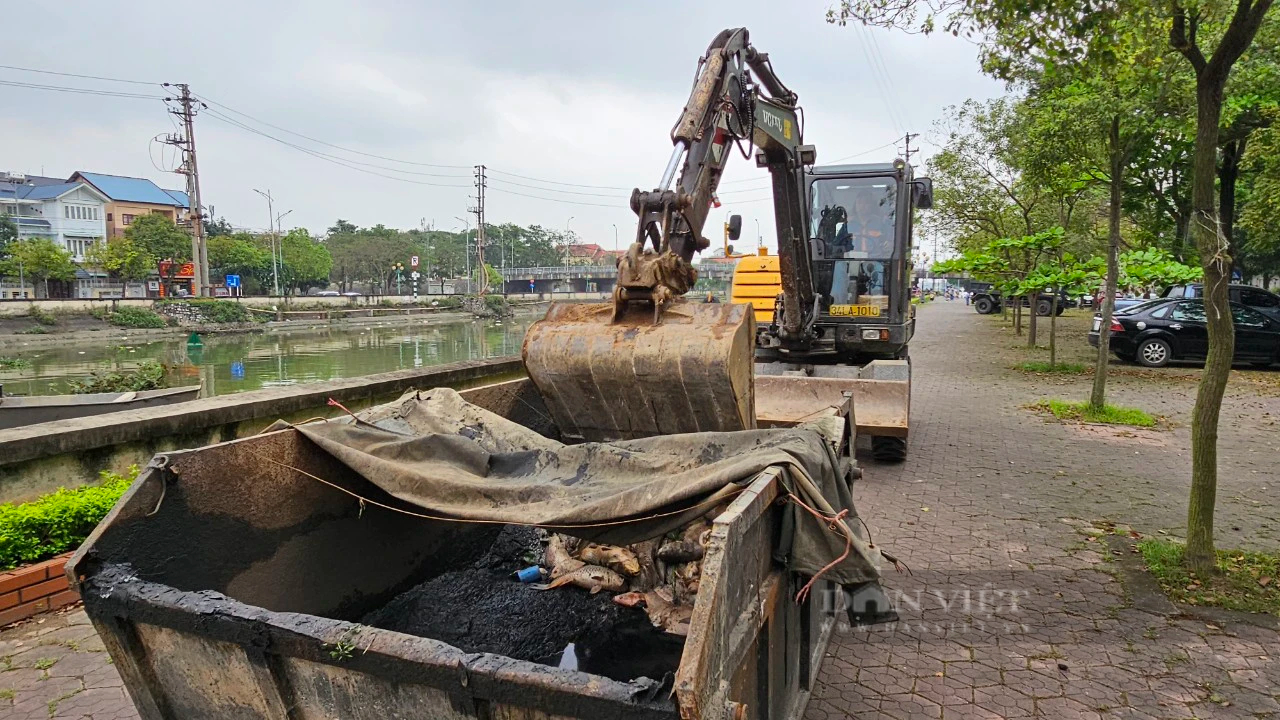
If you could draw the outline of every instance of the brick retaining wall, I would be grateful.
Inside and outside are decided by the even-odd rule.
[[[65,607],[79,601],[79,595],[70,589],[63,567],[73,553],[66,553],[52,559],[36,564],[17,568],[0,574],[0,627],[31,617],[37,614]]]

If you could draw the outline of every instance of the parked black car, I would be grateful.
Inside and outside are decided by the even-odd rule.
[[[1267,290],[1249,285],[1231,284],[1229,288],[1229,301],[1251,308],[1260,312],[1275,320],[1280,321],[1280,296]],[[1165,298],[1203,298],[1203,284],[1189,284],[1187,285],[1175,285],[1168,288],[1161,295]]]
[[[1204,301],[1166,298],[1154,300],[1117,311],[1112,321],[1110,347],[1118,358],[1150,367],[1161,367],[1174,360],[1203,360],[1209,351]],[[1266,367],[1280,361],[1280,323],[1255,310],[1236,303],[1231,303],[1236,337],[1234,360]],[[1097,348],[1101,315],[1095,315],[1089,338],[1090,344]]]
[[[987,289],[975,288],[971,300],[976,312],[980,314],[992,314],[1000,311],[1002,302],[1012,308],[1014,303],[1012,298],[1002,298],[1001,293],[988,288]],[[1053,310],[1053,296],[1052,292],[1040,293],[1037,299],[1036,308],[1037,314],[1041,316],[1048,316]],[[1076,306],[1076,302],[1063,293],[1058,298],[1057,314],[1061,315],[1068,308]],[[1030,298],[1025,295],[1022,299],[1022,307],[1030,307]]]

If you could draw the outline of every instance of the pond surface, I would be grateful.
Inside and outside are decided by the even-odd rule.
[[[215,335],[203,337],[203,345],[191,345],[184,336],[132,342],[125,331],[107,334],[81,345],[9,349],[0,354],[29,361],[30,367],[0,371],[5,394],[26,395],[62,394],[69,392],[66,381],[88,379],[92,374],[133,368],[143,361],[158,361],[167,367],[170,386],[204,383],[204,396],[227,394],[260,388],[345,378],[449,363],[463,360],[518,355],[526,328],[536,318],[522,317],[499,322],[477,320],[452,323],[353,327],[272,332],[257,334]]]

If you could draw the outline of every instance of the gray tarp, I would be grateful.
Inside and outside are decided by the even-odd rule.
[[[786,488],[812,507],[829,513],[848,508],[848,527],[853,527],[854,547],[848,558],[823,576],[846,585],[879,578],[880,552],[862,542],[844,470],[832,447],[842,432],[843,419],[833,417],[802,428],[672,435],[608,443],[563,444],[467,402],[451,389],[436,389],[360,414],[370,422],[305,424],[295,428],[329,454],[394,497],[433,513],[461,518],[546,526],[587,525],[634,519],[628,523],[601,527],[556,530],[611,544],[629,544],[655,537],[711,510],[717,497],[728,498],[769,466],[783,467]],[[812,576],[845,551],[845,538],[793,504],[778,554],[796,572]],[[688,514],[644,519],[697,505]]]

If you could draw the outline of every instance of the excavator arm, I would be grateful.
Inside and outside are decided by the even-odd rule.
[[[771,173],[782,274],[778,336],[802,346],[812,334],[816,302],[809,254],[804,171],[815,160],[814,148],[802,144],[798,99],[775,75],[767,55],[751,47],[745,28],[721,31],[700,60],[691,95],[671,133],[673,152],[655,189],[633,191],[630,203],[638,218],[635,237],[619,266],[611,305],[553,303],[545,318],[527,330],[523,351],[525,365],[562,434],[569,439],[605,441],[685,432],[737,430],[756,426],[753,360],[756,333],[751,306],[741,304],[695,303],[680,299],[698,280],[692,257],[711,244],[702,233],[726,164],[737,147]]]
[[[639,217],[634,242],[619,266],[619,276],[614,295],[614,320],[618,321],[632,304],[653,305],[655,324],[668,304],[691,289],[698,278],[692,263],[694,253],[706,249],[711,243],[702,233],[710,208],[718,203],[715,193],[734,146],[755,146],[757,164],[771,173],[783,274],[790,287],[784,287],[784,320],[789,320],[784,336],[800,337],[811,322],[814,293],[808,256],[803,168],[814,163],[815,149],[802,144],[798,98],[775,74],[768,56],[751,46],[746,28],[723,30],[712,42],[699,62],[691,95],[671,133],[674,149],[658,186],[651,191],[633,190],[630,205]],[[670,187],[678,169],[680,174],[674,190]]]

